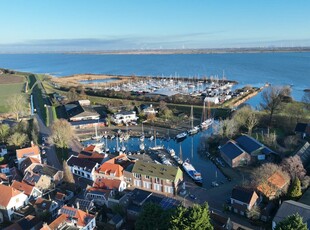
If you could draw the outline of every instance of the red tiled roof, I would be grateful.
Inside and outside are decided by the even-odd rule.
[[[67,206],[63,206],[61,209],[61,214],[56,220],[49,225],[50,229],[54,229],[59,226],[59,224],[65,221],[67,222],[71,222],[73,217],[77,222],[77,226],[85,227],[94,217],[94,216],[87,213],[79,209],[77,209]],[[69,216],[68,214],[65,214],[69,212],[67,211],[70,211],[75,214],[73,216]],[[57,221],[57,225],[55,225],[55,221]]]
[[[116,189],[118,190],[120,186],[121,182],[121,180],[113,179],[102,178],[98,178],[94,183],[93,186],[97,188],[110,189]]]
[[[16,153],[17,159],[20,159],[27,156],[32,156],[39,155],[40,153],[40,151],[39,147],[35,145],[35,146],[30,147],[16,150]]]
[[[14,180],[11,186],[16,189],[23,192],[28,196],[30,196],[31,193],[34,187],[35,186],[32,186],[22,181],[23,182],[21,182]]]
[[[14,197],[22,193],[16,189],[12,187],[1,184],[0,185],[0,189],[1,193],[0,200],[0,206],[7,207],[12,197]]]
[[[100,166],[98,170],[99,172],[104,174],[109,175],[112,173],[115,174],[116,177],[121,177],[123,174],[123,167],[117,164],[105,162],[106,163],[104,163]]]

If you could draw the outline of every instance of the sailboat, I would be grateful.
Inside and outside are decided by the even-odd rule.
[[[142,124],[142,133],[140,137],[140,141],[143,142],[144,142],[145,138],[143,126],[143,121]]]
[[[102,135],[98,135],[98,131],[97,130],[98,122],[95,126],[95,136],[90,137],[94,140],[98,140],[102,138],[104,136]]]
[[[157,145],[156,132],[156,130],[154,130],[154,135],[155,139],[154,143],[154,147],[150,147],[150,150],[157,150],[164,149],[164,146],[162,145]]]
[[[182,165],[183,163],[182,157],[182,153],[181,142],[180,145],[179,156],[175,155],[172,156],[179,165]]]
[[[191,128],[192,129],[188,130],[188,134],[190,135],[194,135],[198,133],[199,131],[199,127],[197,126],[194,127],[193,124],[194,117],[193,116],[193,106],[191,106],[191,117],[190,115],[191,123]]]
[[[106,130],[104,134],[105,142],[105,152],[108,153],[109,152],[108,143],[107,145],[107,140],[108,136]]]
[[[208,116],[206,120],[205,115],[205,103],[204,101],[203,108],[203,112],[202,121],[200,125],[202,129],[206,129],[213,124],[214,120],[215,119],[211,118],[210,109],[210,105],[208,101]]]

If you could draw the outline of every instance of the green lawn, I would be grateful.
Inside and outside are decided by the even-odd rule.
[[[3,113],[8,112],[8,107],[7,109],[6,103],[7,99],[11,97],[12,95],[17,94],[24,94],[24,83],[17,83],[13,84],[0,84],[0,113]]]

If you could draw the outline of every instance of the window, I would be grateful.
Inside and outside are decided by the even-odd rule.
[[[143,187],[147,189],[151,189],[151,183],[146,181],[143,182]]]
[[[169,193],[173,194],[173,187],[169,186],[165,186],[165,193]]]
[[[145,175],[145,179],[149,179],[151,178],[147,175]]]
[[[157,177],[155,177],[154,180],[154,182],[159,184],[160,182],[161,184],[161,180]]]
[[[141,187],[141,180],[134,180],[134,186]]]
[[[134,174],[134,178],[141,179],[141,174],[135,173]]]
[[[154,190],[158,191],[162,191],[161,187],[163,187],[159,184],[154,184]]]

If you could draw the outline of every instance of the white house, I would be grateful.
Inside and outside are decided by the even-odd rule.
[[[100,206],[107,205],[108,203],[108,198],[112,196],[114,192],[111,190],[109,190],[98,188],[91,187],[87,189],[87,191],[85,195],[85,199],[92,200],[95,204]]]
[[[111,121],[116,124],[126,124],[132,122],[134,122],[138,120],[138,116],[137,118],[136,113],[135,111],[123,111],[125,112],[120,112],[115,114],[111,117]]]
[[[13,181],[11,186],[16,189],[22,192],[30,198],[32,198],[37,199],[37,198],[42,196],[42,192],[37,188],[34,186],[30,185],[23,181],[21,182],[14,180]]]
[[[220,100],[219,102],[219,97],[215,96],[216,97],[205,97],[204,102],[208,103],[209,102],[215,104],[219,104]]]
[[[94,180],[94,171],[98,169],[100,165],[97,163],[84,158],[79,158],[75,156],[72,155],[67,161],[68,166],[69,166],[72,173],[76,175],[84,178],[90,180]]]
[[[10,186],[5,186],[7,185],[0,184],[0,189],[1,193],[0,200],[0,223],[4,221],[5,220],[10,221],[12,220],[12,216],[15,210],[19,210],[20,208],[25,206],[27,204],[28,196],[16,189]]]

